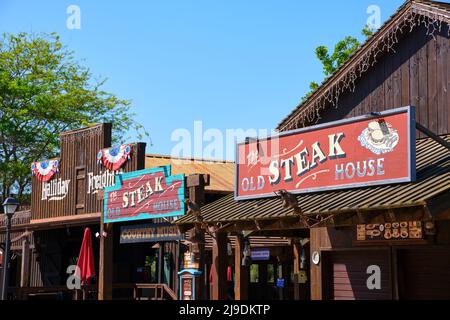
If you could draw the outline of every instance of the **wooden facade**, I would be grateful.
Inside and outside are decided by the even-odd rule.
[[[348,90],[339,97],[337,107],[330,105],[321,114],[321,118],[318,123],[323,123],[367,114],[371,112],[379,112],[404,106],[416,106],[416,121],[438,134],[445,134],[450,133],[450,45],[449,26],[444,24],[440,32],[433,36],[427,34],[427,28],[423,26],[417,27],[413,31],[402,36],[397,44],[393,47],[394,53],[385,54],[356,82],[354,92]],[[418,137],[424,137],[423,133],[418,133]],[[311,125],[315,123],[307,123]]]
[[[450,4],[433,4],[429,1],[412,1],[407,2],[345,65],[327,80],[310,100],[301,105],[279,124],[281,131],[373,113],[404,106],[416,106],[416,121],[438,135],[450,134],[450,32],[449,28]],[[438,234],[422,242],[406,241],[401,247],[389,241],[367,246],[354,246],[355,227],[323,227],[310,229],[310,253],[320,253],[321,261],[316,265],[311,263],[311,298],[315,300],[326,299],[385,299],[449,299],[450,273],[447,266],[450,262],[449,221],[438,221]],[[321,110],[313,111],[317,116],[303,123],[297,120],[300,113],[317,107],[320,93],[339,85],[339,77],[352,76],[352,66],[371,46],[378,50],[378,57],[372,60],[366,72],[355,80],[353,88],[341,88],[340,94],[332,97],[337,103],[328,102]],[[431,221],[449,208],[448,196],[443,195],[432,202],[439,203],[439,215],[435,211],[430,215],[430,206],[411,208],[383,208],[373,213],[383,221],[392,221],[392,217],[404,214],[405,219],[417,217]],[[391,38],[392,48],[387,53],[381,45],[383,37],[401,24],[404,17],[416,10],[421,10],[422,14],[414,15],[415,26],[394,31],[396,42]],[[372,264],[381,267],[381,290],[369,290],[366,284],[367,276],[366,268]],[[360,212],[357,217],[372,223],[366,213]],[[417,131],[418,139],[426,137],[425,133]],[[445,166],[443,161],[435,165]]]
[[[43,194],[44,183],[33,177],[32,184],[32,191],[31,216],[26,226],[22,226],[24,230],[30,230],[30,262],[27,285],[31,287],[49,287],[63,285],[67,277],[66,268],[73,263],[78,254],[83,234],[84,227],[90,226],[92,234],[99,232],[100,217],[103,211],[103,184],[94,185],[94,179],[104,177],[104,181],[109,185],[114,182],[111,172],[97,162],[97,155],[100,150],[111,147],[112,137],[112,124],[98,124],[91,127],[60,133],[60,141],[59,172],[55,174],[49,182],[68,181],[68,189],[66,194],[47,197]],[[131,143],[131,158],[117,171],[128,172],[143,169],[145,165],[145,143]],[[99,241],[93,241],[94,253],[99,251]],[[96,263],[98,269],[98,259]]]
[[[43,200],[42,195],[43,183],[33,176],[32,185],[32,213],[31,222],[39,222],[39,220],[61,217],[77,216],[86,214],[99,213],[103,212],[103,203],[102,190],[89,190],[89,182],[90,176],[100,176],[107,173],[107,169],[97,163],[97,153],[102,149],[111,147],[112,133],[110,124],[100,124],[88,128],[66,132],[60,135],[61,140],[60,149],[60,167],[59,172],[53,179],[61,179],[61,181],[69,181],[69,190],[63,199],[59,200]],[[145,165],[145,144],[141,143],[131,144],[132,148],[131,158],[120,170],[124,172],[128,172],[143,169]]]
[[[416,122],[429,129],[433,134],[417,131],[417,182],[356,189],[328,191],[297,196],[297,206],[281,206],[281,199],[259,199],[236,201],[230,196],[202,208],[203,222],[212,226],[222,224],[221,232],[237,234],[269,234],[291,238],[294,244],[300,237],[308,239],[308,259],[302,268],[308,270],[310,295],[312,300],[329,299],[449,299],[450,276],[449,205],[450,185],[447,179],[450,170],[447,144],[435,136],[440,135],[449,142],[450,124],[450,4],[421,0],[409,0],[340,68],[278,125],[278,130],[283,132],[358,116],[366,115],[405,106],[414,106],[416,110]],[[416,222],[429,226],[422,240],[405,239],[400,241],[355,242],[357,224]],[[373,288],[368,286],[369,269],[378,266],[381,273],[380,283]],[[299,271],[298,246],[293,245],[293,270]],[[320,221],[313,227],[302,226],[302,216]],[[222,282],[224,269],[216,270],[213,278],[216,286]],[[235,289],[236,296],[247,293],[247,285],[242,286],[241,279]],[[182,229],[191,226],[192,220],[187,217],[177,222]],[[223,253],[216,249],[212,260],[220,259]],[[223,298],[219,293],[214,298]],[[294,297],[300,297],[297,291]]]
[[[317,265],[311,264],[312,298],[317,300],[321,299],[330,300],[354,300],[429,299],[450,299],[450,271],[448,267],[450,263],[450,242],[448,238],[450,231],[449,221],[438,221],[437,226],[440,235],[425,237],[429,241],[417,242],[401,242],[397,244],[390,242],[361,246],[354,246],[355,228],[342,228],[338,230],[332,227],[324,227],[311,230],[311,252],[321,252],[321,263]],[[366,269],[372,265],[380,266],[381,284],[381,290],[369,290],[366,284],[369,275]]]

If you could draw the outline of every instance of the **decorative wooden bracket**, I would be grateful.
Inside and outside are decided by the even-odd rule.
[[[297,197],[291,193],[290,193],[285,190],[280,190],[275,193],[281,198],[282,202],[282,208],[289,208],[293,210],[296,215],[300,218],[301,223],[309,228],[312,228],[317,226],[325,220],[328,219],[322,215],[316,215],[314,218],[310,216],[306,216],[302,211],[298,203]]]

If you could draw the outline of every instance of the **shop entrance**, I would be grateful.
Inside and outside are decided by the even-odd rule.
[[[255,263],[250,266],[250,273],[249,296],[250,300],[282,300],[283,298],[287,300],[292,299],[291,294],[291,283],[284,278],[279,277],[279,273],[282,273],[283,265],[278,265],[276,261],[265,262]],[[279,278],[285,281],[284,288],[277,288],[277,281]]]
[[[160,278],[158,273],[159,269],[158,263],[159,261],[158,252],[158,248],[155,248],[155,243],[137,243],[135,244],[124,244],[120,245],[120,250],[118,250],[117,258],[117,262],[115,266],[115,272],[117,276],[117,280],[116,283],[158,283],[159,278]]]

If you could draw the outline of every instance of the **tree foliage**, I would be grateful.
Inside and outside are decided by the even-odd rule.
[[[115,95],[102,90],[105,80],[95,80],[88,69],[75,60],[73,52],[68,50],[60,41],[59,37],[56,33],[35,35],[24,33],[16,34],[5,34],[0,39],[0,191],[4,198],[13,190],[20,196],[29,190],[31,177],[30,164],[34,161],[56,157],[59,147],[58,134],[63,131],[102,122],[109,122],[113,124],[115,135],[115,142],[119,142],[128,130],[135,129],[140,139],[148,134],[143,127],[134,120],[134,115],[131,111],[130,101],[119,99]]]
[[[335,45],[332,54],[326,46],[318,46],[315,51],[316,56],[322,64],[323,69],[323,73],[326,79],[339,69],[358,49],[361,45],[361,42],[356,38],[351,36],[347,36],[342,40],[341,40]],[[319,88],[319,84],[316,82],[311,82],[309,88],[310,86],[310,91],[303,97],[302,101],[306,100],[313,92]],[[366,25],[363,29],[361,33],[366,39],[372,36],[375,31],[369,27],[371,26]]]

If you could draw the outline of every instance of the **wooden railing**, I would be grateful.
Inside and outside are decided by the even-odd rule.
[[[80,290],[70,290],[64,286],[39,287],[17,288],[10,288],[10,295],[16,300],[26,300],[34,298],[64,300],[62,299],[81,300],[96,300],[98,289],[96,285],[94,286],[87,286]],[[177,297],[174,291],[165,284],[113,284],[113,300],[124,300],[177,300]]]
[[[16,212],[12,218],[11,222],[13,227],[15,226],[19,226],[29,224],[31,217],[31,212],[29,211],[22,211],[20,212]],[[6,223],[6,218],[4,214],[0,215],[0,228],[5,227]]]
[[[132,291],[133,300],[177,300],[177,297],[174,291],[165,284],[113,284],[113,292],[119,290],[128,290]]]

